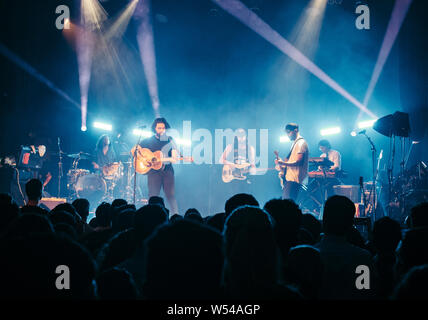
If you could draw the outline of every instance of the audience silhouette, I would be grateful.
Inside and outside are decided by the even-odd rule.
[[[111,203],[103,202],[95,209],[95,217],[88,223],[90,204],[87,199],[77,199],[70,203],[59,204],[50,211],[41,207],[42,183],[33,178],[25,186],[28,204],[20,208],[9,194],[0,194],[0,297],[5,298],[111,300],[215,300],[224,299],[273,300],[318,300],[427,299],[428,277],[428,203],[422,203],[412,208],[407,218],[407,229],[402,229],[399,222],[385,215],[374,222],[366,240],[354,224],[355,204],[344,196],[331,196],[325,203],[321,222],[312,213],[303,213],[297,204],[289,199],[271,199],[261,208],[258,201],[250,194],[236,194],[225,202],[224,212],[203,216],[195,207],[170,217],[162,197],[151,197],[147,205],[137,208],[123,199],[116,199]],[[67,270],[71,271],[71,277],[67,278]],[[69,285],[69,289],[58,289]]]

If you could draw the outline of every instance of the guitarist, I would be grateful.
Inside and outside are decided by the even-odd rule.
[[[235,132],[234,140],[234,144],[228,144],[225,149],[219,160],[219,164],[227,165],[234,169],[235,169],[235,164],[244,163],[249,163],[250,165],[248,169],[250,174],[254,174],[255,164],[255,148],[251,145],[248,142],[246,131],[242,128],[238,128]],[[234,184],[238,185],[238,189],[231,187],[234,189],[233,192],[250,192],[248,185],[252,182],[247,178],[241,184],[238,179],[236,182],[232,181],[232,187]],[[236,172],[239,172],[239,169],[236,169]],[[247,188],[243,187],[246,184]]]
[[[284,181],[285,180],[282,199],[291,199],[296,202],[302,184],[306,183],[308,172],[308,167],[309,151],[307,143],[300,134],[298,125],[294,123],[288,123],[285,128],[286,133],[291,141],[293,141],[290,151],[287,157],[286,161],[276,159],[275,164],[282,166],[286,172]]]
[[[143,140],[139,145],[143,148],[147,148],[153,152],[161,150],[164,158],[173,158],[170,162],[165,164],[164,168],[160,170],[150,170],[147,175],[149,198],[153,196],[159,196],[161,188],[163,187],[164,192],[170,206],[170,215],[178,214],[178,208],[175,196],[175,178],[172,163],[175,163],[178,156],[177,146],[171,137],[166,135],[166,130],[170,128],[170,126],[165,118],[156,118],[151,126],[152,132],[155,134],[151,137]]]

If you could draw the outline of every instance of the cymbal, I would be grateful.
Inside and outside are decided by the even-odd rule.
[[[59,152],[51,152],[50,155],[53,156],[59,156],[61,153],[61,155],[65,155],[67,156],[69,155],[65,152],[61,151]]]
[[[393,114],[388,115],[381,118],[376,121],[373,125],[373,129],[379,133],[385,136],[390,137],[394,135],[402,137],[408,137],[410,131],[409,114],[397,111]]]
[[[81,152],[74,154],[70,154],[66,155],[70,158],[72,158],[77,159],[78,158],[86,160],[86,159],[90,159],[91,155],[87,153]]]

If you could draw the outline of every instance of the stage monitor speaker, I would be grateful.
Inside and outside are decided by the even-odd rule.
[[[348,197],[351,201],[355,203],[359,203],[361,198],[361,195],[360,186],[356,185],[335,185],[337,186],[333,186],[334,192],[336,195],[340,195]]]
[[[42,204],[49,208],[51,210],[57,206],[58,205],[62,203],[66,203],[67,202],[66,198],[42,198],[40,202],[40,204]]]

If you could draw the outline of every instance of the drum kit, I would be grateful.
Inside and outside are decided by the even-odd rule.
[[[132,202],[133,196],[132,180],[134,175],[134,171],[130,154],[120,154],[119,161],[106,165],[94,172],[84,169],[78,168],[80,160],[89,160],[92,155],[81,152],[74,154],[67,154],[68,157],[74,159],[72,165],[67,174],[67,181],[68,197],[70,201],[79,198],[85,198],[95,207],[102,202],[111,202],[115,199],[120,198],[127,200],[128,202]],[[139,194],[138,199],[142,199],[140,190],[136,190]],[[140,202],[144,203],[146,202],[143,198]]]

